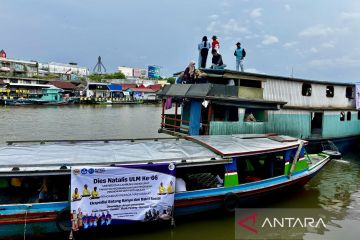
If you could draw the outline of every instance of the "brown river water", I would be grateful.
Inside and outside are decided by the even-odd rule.
[[[160,123],[161,109],[159,105],[87,106],[73,106],[61,107],[0,107],[0,144],[5,144],[6,140],[63,139],[108,139],[154,137],[166,137],[166,135],[156,133]],[[311,233],[305,233],[303,239],[360,239],[360,220],[359,216],[360,208],[360,152],[344,153],[343,160],[331,162],[314,178],[301,189],[279,200],[261,204],[261,207],[272,208],[323,208],[332,220],[323,234]],[[192,217],[186,219],[176,220],[176,227],[167,227],[144,231],[137,230],[133,233],[116,233],[112,236],[99,237],[95,239],[106,239],[110,240],[121,239],[131,239],[135,240],[156,239],[160,240],[169,239],[179,240],[184,239],[234,239],[235,219],[233,215],[211,214],[206,216]]]

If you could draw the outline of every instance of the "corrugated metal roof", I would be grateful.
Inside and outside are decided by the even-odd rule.
[[[12,167],[20,167],[19,171],[32,170],[28,168],[50,167],[51,166],[58,170],[60,166],[97,165],[105,165],[126,163],[133,162],[147,162],[195,160],[209,160],[214,161],[219,160],[224,157],[252,155],[283,150],[299,146],[300,140],[284,136],[279,136],[277,140],[266,135],[262,136],[254,135],[214,135],[212,136],[189,136],[188,139],[157,139],[157,141],[151,140],[112,140],[102,141],[71,141],[35,143],[18,142],[11,145],[0,147],[0,172],[7,173],[11,173]]]
[[[288,77],[272,75],[262,74],[257,73],[241,72],[233,70],[223,69],[225,70],[205,69],[201,68],[200,71],[205,73],[209,75],[209,77],[232,79],[234,78],[250,80],[252,79],[255,80],[264,81],[273,79],[286,81],[290,81],[305,82],[323,84],[337,85],[348,86],[353,86],[356,84],[350,82],[328,81],[317,80],[305,79]],[[177,76],[181,74],[181,72],[176,72],[178,73],[174,73],[174,76]]]

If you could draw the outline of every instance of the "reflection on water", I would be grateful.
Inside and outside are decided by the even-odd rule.
[[[77,106],[55,107],[0,107],[0,144],[8,140],[51,139],[94,139],[117,138],[153,137],[166,136],[156,133],[160,123],[161,110],[159,105],[138,105],[136,106]],[[332,220],[328,227],[328,231],[322,234],[310,233],[305,234],[304,239],[359,239],[360,231],[360,156],[353,154],[346,154],[343,161],[332,161],[314,178],[303,188],[286,194],[279,199],[271,201],[265,201],[258,207],[291,208],[322,208]],[[136,233],[124,233],[126,238],[142,240],[151,239],[234,239],[234,217],[217,214],[181,219],[177,219],[175,228],[167,227],[149,231],[141,231],[135,230]],[[116,237],[103,237],[103,239],[124,239],[122,232]]]

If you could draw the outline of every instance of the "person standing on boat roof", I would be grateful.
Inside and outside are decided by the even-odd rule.
[[[217,37],[215,36],[213,36],[212,39],[213,40],[212,43],[212,50],[214,50],[214,49],[219,53],[220,53],[219,48],[220,50],[220,44]]]
[[[234,54],[234,55],[236,58],[236,70],[239,71],[239,65],[241,69],[241,72],[244,72],[243,63],[245,55],[246,57],[246,53],[244,49],[245,48],[241,48],[241,43],[239,42],[236,43],[236,48]]]
[[[221,54],[219,53],[214,49],[212,49],[212,56],[213,54],[212,60],[212,64],[211,68],[214,69],[224,69],[226,66],[223,62]]]
[[[206,68],[206,64],[209,48],[210,50],[210,42],[208,42],[207,36],[205,36],[202,39],[202,41],[199,45],[198,43],[199,57],[198,68]]]

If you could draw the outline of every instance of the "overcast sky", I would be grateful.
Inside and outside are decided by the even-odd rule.
[[[92,70],[100,54],[108,71],[115,71],[118,66],[145,67],[150,64],[162,65],[162,75],[168,76],[177,71],[184,69],[190,60],[198,58],[197,45],[205,34],[210,38],[214,34],[219,37],[223,58],[229,69],[235,69],[235,60],[233,53],[236,41],[240,41],[247,52],[245,71],[287,76],[291,76],[292,68],[294,77],[312,79],[342,81],[347,82],[360,80],[360,0],[331,1],[327,0],[179,0],[62,0],[58,1],[40,0],[0,0],[0,47],[6,51],[9,58],[32,60],[43,62],[55,61],[60,62],[75,62]]]

